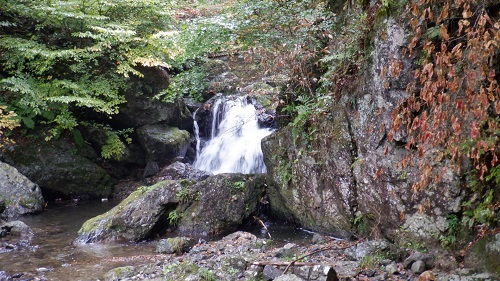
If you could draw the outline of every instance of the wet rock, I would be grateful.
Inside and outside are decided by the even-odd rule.
[[[396,246],[392,244],[385,240],[377,239],[379,240],[372,240],[364,242],[359,243],[354,246],[349,248],[344,251],[345,255],[355,260],[359,261],[368,256],[378,255],[393,256],[397,250]]]
[[[81,228],[76,243],[88,243],[118,240],[140,241],[148,237],[156,225],[156,229],[177,228],[181,235],[203,235],[216,234],[236,229],[247,218],[257,210],[258,201],[263,191],[262,177],[237,174],[214,175],[199,183],[194,180],[164,181],[148,187],[140,187],[118,205],[106,213],[88,220]]]
[[[105,281],[124,280],[124,279],[133,277],[136,273],[135,271],[135,267],[131,266],[127,266],[123,267],[119,267],[111,270],[107,273],[105,274],[104,279]]]
[[[177,161],[168,166],[164,168],[158,173],[157,178],[160,180],[164,180],[168,179],[172,180],[187,179],[194,179],[198,181],[206,180],[210,174],[204,171],[199,170],[194,168],[190,164],[184,163]]]
[[[177,253],[181,253],[189,251],[190,248],[193,243],[193,239],[186,237],[178,237],[174,238],[162,239],[157,242],[156,251],[156,252],[161,253],[170,254]]]
[[[282,275],[283,274],[283,270],[279,269],[274,266],[270,265],[266,265],[263,270],[262,275],[265,280],[273,280]]]
[[[12,276],[11,276],[6,272],[4,271],[0,271],[0,281],[10,281],[12,280]]]
[[[5,163],[0,162],[0,215],[4,217],[13,217],[30,213],[42,212],[44,200],[39,186],[32,182],[15,168]]]
[[[411,266],[411,271],[415,274],[420,274],[426,270],[426,266],[424,262],[422,260],[418,260],[414,262],[413,262]]]
[[[122,239],[132,241],[139,241],[146,238],[160,218],[165,213],[168,208],[174,209],[178,202],[176,194],[182,187],[179,182],[171,181],[164,181],[149,187],[141,187],[135,191],[119,204],[109,211],[103,214],[86,221],[78,232],[78,236],[75,241],[77,244],[110,241]]]
[[[9,236],[16,237],[18,241],[29,243],[31,243],[32,240],[34,236],[34,233],[32,229],[22,221],[8,221],[10,222],[6,222],[0,223],[0,233],[1,233],[0,237]]]
[[[159,166],[157,162],[151,161],[152,162],[148,162],[145,168],[144,167],[143,178],[147,178],[156,175],[160,170]]]
[[[75,198],[98,198],[107,197],[111,192],[112,187],[115,182],[104,169],[79,153],[78,149],[63,139],[46,142],[42,140],[33,142],[28,142],[16,145],[5,154],[5,161],[18,169],[20,173],[24,175],[32,181],[40,186],[43,192],[54,198],[61,196]]]
[[[175,157],[184,157],[189,146],[189,141],[190,137],[189,132],[165,125],[156,124],[154,125],[146,125],[141,127],[136,130],[141,146],[146,153],[146,160],[149,162],[157,162],[160,167],[162,167],[171,162]]]
[[[178,231],[183,235],[201,235],[218,234],[225,231],[236,230],[242,223],[246,219],[257,211],[259,199],[262,195],[265,185],[264,176],[260,175],[226,174],[213,175],[206,179],[195,184],[192,189],[196,195],[195,200],[191,200],[191,204],[180,212],[184,213],[177,226]]]

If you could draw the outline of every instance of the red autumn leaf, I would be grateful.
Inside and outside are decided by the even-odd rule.
[[[479,131],[477,127],[475,122],[473,122],[471,128],[471,130],[470,135],[471,139],[476,139],[477,135],[478,137]]]

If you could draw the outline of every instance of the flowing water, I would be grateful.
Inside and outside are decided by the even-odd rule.
[[[216,174],[221,173],[265,173],[266,169],[261,148],[261,140],[273,132],[271,128],[263,128],[258,124],[257,111],[255,107],[249,99],[245,96],[236,97],[232,98],[220,96],[211,107],[212,117],[211,135],[204,147],[201,147],[198,126],[196,120],[194,125],[195,129],[197,144],[197,157],[194,164],[195,168]]]
[[[48,280],[102,280],[105,273],[114,267],[144,263],[156,257],[154,243],[93,244],[73,245],[72,241],[76,238],[78,230],[87,219],[103,213],[112,208],[115,204],[111,202],[87,202],[76,205],[71,205],[49,208],[42,213],[37,215],[18,218],[32,228],[35,234],[32,246],[24,250],[19,250],[0,254],[0,271],[5,271],[11,275],[24,274],[18,280],[29,280],[35,276]]]

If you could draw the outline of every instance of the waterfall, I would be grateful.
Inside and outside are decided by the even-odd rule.
[[[194,163],[195,168],[216,174],[221,173],[265,173],[266,169],[261,148],[261,140],[273,132],[271,128],[261,128],[258,123],[257,115],[257,111],[253,104],[248,102],[248,98],[244,96],[231,99],[227,97],[220,96],[210,108],[212,119],[210,138],[200,151],[200,143],[199,128],[195,118],[194,124],[197,144],[197,157]]]

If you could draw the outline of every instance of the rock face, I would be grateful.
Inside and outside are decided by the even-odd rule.
[[[154,125],[146,125],[137,129],[138,138],[141,145],[146,153],[146,158],[147,162],[155,161],[162,167],[169,163],[174,157],[184,157],[189,146],[190,135],[187,131],[165,125],[158,124]]]
[[[144,79],[135,78],[134,86],[125,93],[126,103],[120,108],[120,112],[116,119],[121,127],[138,127],[150,124],[155,124],[160,122],[184,129],[192,127],[192,118],[191,114],[187,109],[185,105],[180,102],[176,104],[164,102],[153,98],[158,93],[168,87],[169,81],[169,75],[167,71],[161,68],[143,67],[138,68],[144,75]]]
[[[270,182],[269,197],[273,214],[279,217],[293,218],[304,227],[342,237],[349,237],[353,232],[404,240],[405,235],[434,242],[447,230],[446,216],[459,211],[464,195],[460,188],[460,178],[453,173],[445,160],[429,159],[435,168],[443,172],[445,180],[439,187],[427,188],[421,192],[413,194],[411,188],[421,173],[415,166],[402,169],[397,166],[407,155],[404,146],[407,137],[402,133],[396,134],[394,142],[388,142],[387,137],[391,124],[391,114],[406,96],[405,87],[412,78],[412,61],[398,57],[410,31],[390,17],[378,20],[373,39],[370,63],[359,77],[364,77],[357,88],[343,99],[326,114],[314,123],[314,133],[303,134],[312,128],[287,126],[262,141],[263,149]],[[391,57],[402,60],[402,70],[399,78],[390,80],[390,87],[386,88],[380,73],[389,63]]]
[[[465,261],[465,265],[468,267],[477,268],[481,270],[485,270],[491,274],[493,278],[500,279],[500,263],[498,262],[500,259],[500,233],[493,235],[489,235],[482,238],[473,245],[468,251]]]
[[[74,147],[64,140],[59,140],[47,142],[43,141],[28,144],[20,144],[15,146],[13,150],[7,153],[6,162],[16,167],[20,172],[31,180],[39,185],[45,195],[54,196],[73,196],[77,197],[98,198],[107,196],[111,191],[114,181],[105,170],[90,160],[75,152]]]
[[[7,164],[0,161],[0,200],[3,204],[5,209],[1,215],[7,217],[15,217],[15,216],[38,212],[42,211],[44,202],[40,188],[23,175],[19,173],[17,169]]]
[[[257,210],[259,200],[263,192],[263,177],[253,178],[249,176],[236,174],[234,175],[217,175],[200,182],[191,179],[174,181],[169,179],[148,187],[141,187],[114,208],[106,213],[88,220],[79,231],[76,243],[88,243],[120,240],[139,241],[148,237],[154,229],[177,228],[182,235],[203,235],[216,234],[236,229],[248,217]]]

